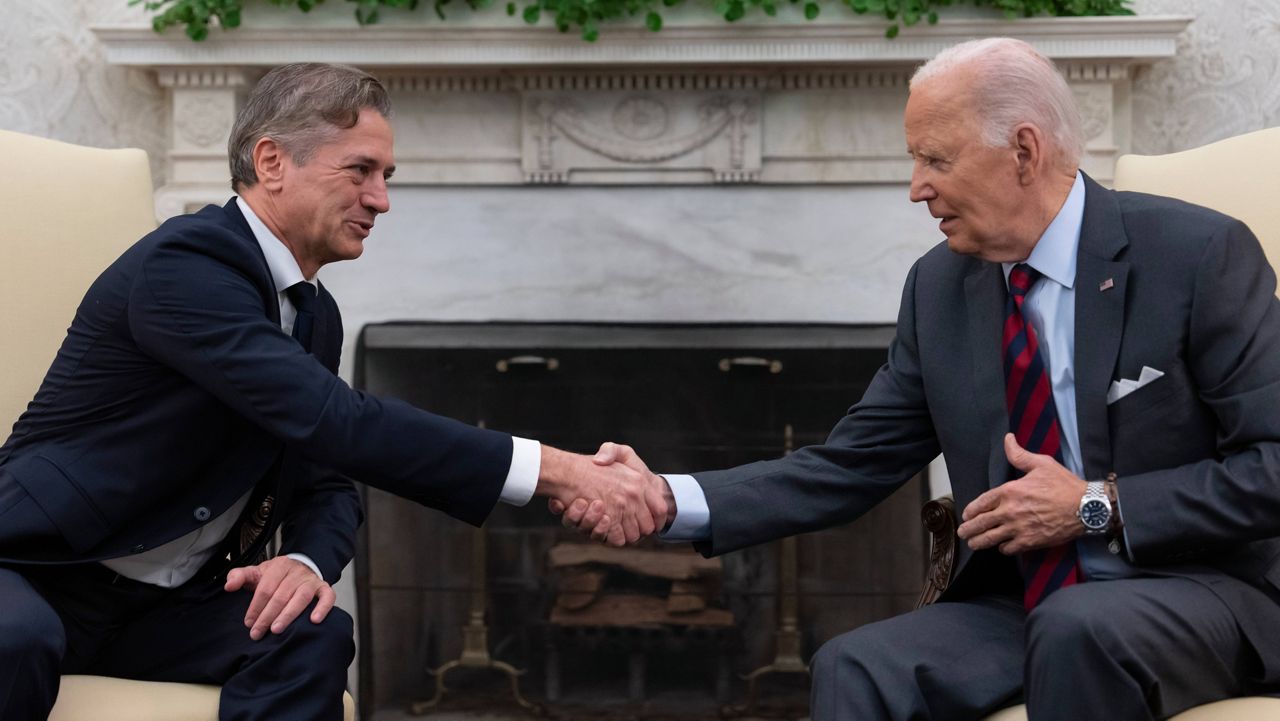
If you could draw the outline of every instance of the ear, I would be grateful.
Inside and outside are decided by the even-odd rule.
[[[1042,173],[1045,160],[1046,145],[1044,135],[1038,127],[1029,123],[1024,123],[1015,127],[1013,137],[1018,176],[1022,185],[1030,185]]]
[[[266,189],[270,191],[279,191],[282,185],[287,165],[289,161],[286,153],[277,141],[266,136],[258,140],[253,149],[252,154],[255,172],[259,183]]]

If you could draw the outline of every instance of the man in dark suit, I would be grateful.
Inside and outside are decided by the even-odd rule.
[[[692,540],[709,555],[853,520],[883,499],[942,452],[963,520],[956,576],[940,603],[833,638],[813,658],[812,716],[820,720],[975,719],[1024,697],[1031,719],[1149,719],[1280,682],[1280,391],[1280,315],[1274,275],[1256,239],[1242,223],[1209,210],[1154,196],[1107,191],[1078,170],[1083,135],[1070,91],[1049,60],[1021,41],[994,39],[962,44],[937,56],[913,76],[905,117],[907,147],[915,162],[910,199],[927,204],[947,241],[918,260],[907,278],[888,362],[824,444],[799,450],[786,458],[689,476],[669,476],[667,538]],[[603,532],[597,514],[582,503],[569,506],[564,523]],[[629,448],[609,444],[596,457],[647,469]]]
[[[352,68],[306,63],[275,69],[255,87],[230,134],[232,201],[168,221],[128,250],[89,289],[45,380],[0,452],[0,717],[9,720],[44,719],[55,701],[60,673],[222,684],[221,719],[337,719],[353,650],[351,617],[334,607],[332,584],[351,557],[362,510],[351,477],[480,525],[498,500],[523,505],[534,493],[566,499],[592,498],[594,511],[616,517],[612,542],[634,541],[667,512],[658,490],[641,474],[619,467],[606,474],[588,459],[352,390],[336,375],[343,330],[334,299],[314,278],[322,264],[359,257],[377,215],[389,210],[387,181],[394,169],[387,93],[375,78]],[[263,548],[281,530],[281,556],[261,561]]]

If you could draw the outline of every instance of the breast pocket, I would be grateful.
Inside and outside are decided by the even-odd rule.
[[[1118,473],[1133,473],[1177,466],[1212,454],[1214,433],[1206,430],[1207,408],[1200,402],[1195,388],[1184,366],[1174,365],[1165,370],[1165,375],[1108,406],[1108,417],[1112,439],[1114,467]]]
[[[1116,431],[1124,426],[1139,422],[1159,420],[1153,416],[1173,411],[1178,405],[1193,406],[1197,401],[1193,387],[1184,366],[1174,365],[1159,378],[1108,405],[1108,417],[1112,430]]]

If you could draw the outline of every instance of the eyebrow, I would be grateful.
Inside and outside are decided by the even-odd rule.
[[[354,156],[348,156],[345,161],[345,165],[360,164],[375,166],[379,164],[374,158],[364,155],[356,155]],[[389,178],[396,172],[396,165],[389,165],[384,170],[384,177]]]

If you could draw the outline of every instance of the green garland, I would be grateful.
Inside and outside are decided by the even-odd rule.
[[[964,3],[995,8],[1008,18],[1029,17],[1042,14],[1065,16],[1131,15],[1128,0],[836,0],[855,13],[882,15],[890,22],[885,35],[890,38],[897,36],[901,23],[910,26],[924,20],[931,24],[938,22],[938,8]],[[521,14],[527,24],[538,24],[545,14],[550,16],[561,33],[578,28],[584,40],[595,41],[599,36],[601,24],[607,21],[643,17],[647,29],[657,32],[663,27],[662,8],[680,5],[685,0],[520,0],[524,6],[520,10],[514,0],[507,0],[507,15]],[[212,20],[227,30],[241,24],[241,10],[245,0],[129,0],[130,5],[141,4],[154,14],[152,24],[158,33],[173,25],[183,25],[190,39],[198,41],[207,38]],[[715,12],[731,23],[757,10],[768,16],[776,16],[780,6],[793,5],[801,8],[806,19],[813,20],[820,15],[823,0],[695,0],[711,4]],[[378,22],[380,7],[412,9],[429,3],[423,0],[345,0],[355,5],[355,17],[362,26]],[[266,0],[276,6],[294,5],[305,13],[324,0]],[[451,0],[429,0],[436,14],[442,19]],[[492,5],[495,0],[460,0],[474,11]]]

